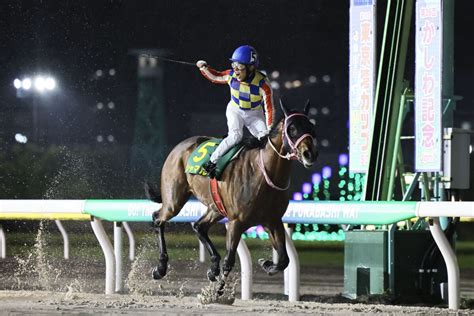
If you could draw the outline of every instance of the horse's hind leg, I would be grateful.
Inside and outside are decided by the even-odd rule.
[[[269,260],[259,259],[258,261],[261,266],[267,274],[272,275],[284,270],[289,265],[289,259],[287,251],[286,246],[285,240],[286,236],[282,221],[268,226],[270,233],[270,237],[273,247],[278,253],[278,261],[279,262],[275,263]]]
[[[214,245],[208,236],[208,232],[211,226],[212,226],[224,217],[209,207],[207,213],[203,216],[196,222],[193,225],[193,230],[196,232],[199,239],[205,246],[210,254],[211,266],[207,272],[207,276],[209,280],[213,282],[216,281],[216,277],[220,274],[220,260],[221,258]]]
[[[152,274],[153,278],[156,280],[163,278],[167,274],[168,257],[165,239],[164,236],[164,231],[166,222],[157,220],[156,218],[160,211],[156,211],[153,215],[154,229],[157,235],[158,245],[160,254],[159,259],[158,265],[153,269]]]
[[[152,216],[154,229],[157,235],[158,246],[160,255],[158,264],[153,270],[152,275],[155,280],[161,279],[166,275],[167,271],[168,261],[168,257],[165,238],[164,235],[165,226],[166,222],[178,214],[181,209],[189,197],[189,193],[183,194],[176,198],[170,206],[168,203],[163,202],[162,208],[159,210],[154,212]]]

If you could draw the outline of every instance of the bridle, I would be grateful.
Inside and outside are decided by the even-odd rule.
[[[290,160],[298,160],[298,154],[297,147],[305,138],[309,137],[313,143],[314,139],[312,135],[308,133],[303,133],[294,143],[289,136],[287,130],[289,126],[288,124],[288,120],[293,117],[298,116],[302,116],[308,119],[307,115],[302,113],[294,113],[285,117],[285,119],[282,134],[282,148],[285,148],[287,151],[285,155],[280,154],[281,148],[279,152],[275,147],[271,141],[270,137],[268,137],[268,141],[271,147],[277,154],[280,158]],[[289,147],[289,149],[286,148]]]
[[[289,160],[298,160],[298,153],[297,148],[303,139],[309,137],[313,143],[314,139],[311,134],[307,133],[302,134],[294,143],[288,135],[287,127],[288,129],[288,121],[291,117],[300,116],[305,116],[303,117],[308,118],[306,114],[300,113],[294,113],[284,117],[285,119],[282,134],[282,148],[290,147],[290,150],[287,149],[287,154],[283,155],[277,150],[271,141],[270,137],[268,137],[268,141],[271,147],[277,154],[281,158]],[[285,191],[289,188],[290,184],[290,178],[286,187],[280,187],[274,184],[268,175],[265,169],[263,158],[263,151],[261,148],[260,153],[259,161],[258,159],[257,163],[263,174],[268,185],[274,189],[281,191]]]

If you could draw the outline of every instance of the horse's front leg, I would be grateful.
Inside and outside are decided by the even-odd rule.
[[[168,257],[165,238],[164,237],[165,221],[159,219],[159,213],[161,210],[153,213],[152,218],[153,216],[153,224],[157,237],[159,252],[159,261],[157,266],[152,270],[152,275],[155,280],[162,279],[166,275],[167,271],[168,261]]]
[[[258,261],[261,266],[268,275],[273,275],[281,271],[285,270],[289,263],[289,259],[286,247],[286,236],[283,224],[281,221],[267,226],[270,232],[270,237],[273,247],[277,251],[278,257],[278,261],[279,262],[275,263],[269,260],[259,259]]]
[[[235,260],[237,248],[241,238],[241,236],[245,229],[245,226],[239,221],[235,220],[228,223],[227,222],[226,245],[227,252],[222,267],[224,278],[219,286],[218,293],[221,296],[224,292],[225,280],[233,268],[235,264]]]
[[[220,273],[220,262],[221,258],[214,245],[208,236],[208,232],[211,226],[212,226],[224,217],[218,213],[214,210],[209,207],[207,213],[203,216],[196,222],[192,226],[198,237],[200,241],[204,244],[210,255],[211,265],[207,272],[207,276],[210,281],[215,282]]]

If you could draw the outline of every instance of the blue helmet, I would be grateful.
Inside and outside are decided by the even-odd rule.
[[[244,45],[237,48],[232,55],[233,56],[229,59],[233,62],[238,62],[242,64],[248,65],[252,65],[256,67],[258,67],[259,61],[257,52],[252,46],[246,45]]]

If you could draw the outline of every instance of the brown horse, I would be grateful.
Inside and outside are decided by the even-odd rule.
[[[272,244],[278,255],[278,262],[260,259],[259,263],[270,276],[288,267],[289,260],[285,244],[285,233],[282,219],[289,202],[289,194],[288,190],[292,160],[297,160],[307,168],[311,167],[316,160],[318,153],[316,148],[315,127],[306,116],[309,106],[309,100],[303,112],[290,111],[280,102],[284,117],[274,127],[260,148],[249,149],[241,153],[241,157],[229,163],[219,182],[219,188],[223,204],[227,212],[228,224],[226,238],[227,253],[222,266],[224,277],[228,276],[235,263],[235,253],[243,232],[256,225],[261,225],[268,231]],[[205,137],[192,137],[181,142],[169,154],[163,166],[161,177],[161,189],[162,207],[153,214],[153,224],[157,235],[160,255],[158,264],[153,271],[153,279],[161,279],[166,275],[168,259],[164,234],[165,223],[178,214],[191,195],[208,207],[207,212],[193,225],[193,229],[210,253],[211,265],[207,273],[208,279],[215,282],[220,273],[220,256],[208,236],[209,228],[223,218],[212,199],[210,192],[210,179],[203,176],[185,173],[185,166],[189,156],[198,145],[209,138]],[[159,195],[147,184],[146,189],[148,197],[155,202],[161,202]]]

